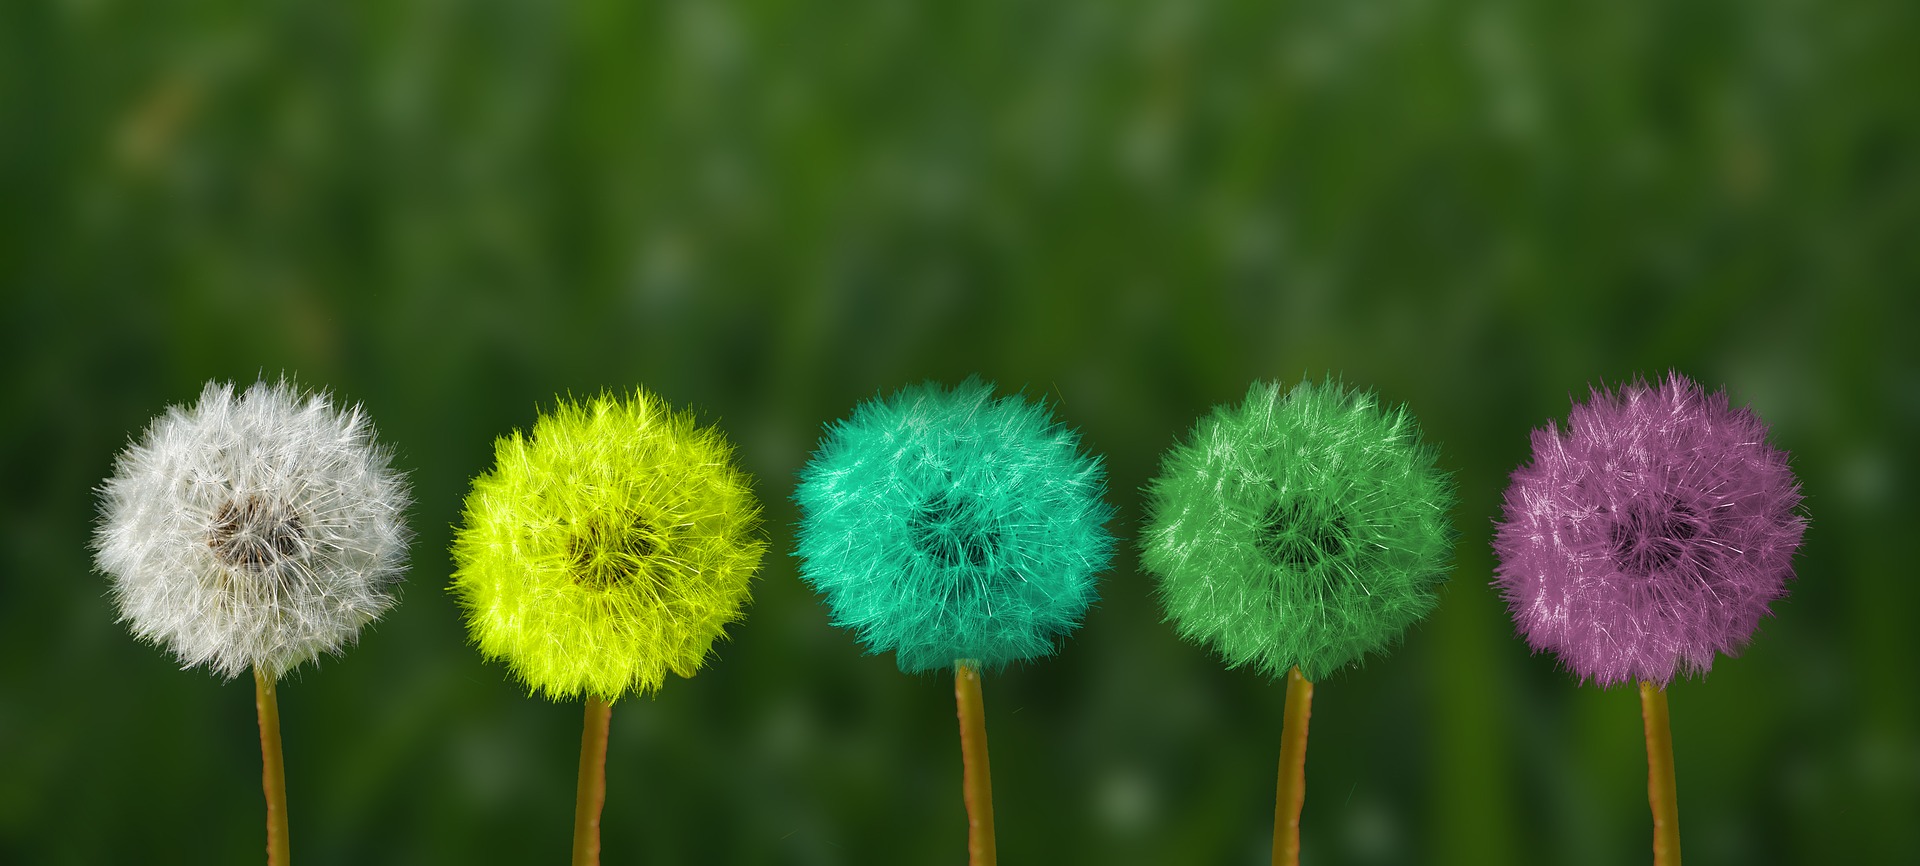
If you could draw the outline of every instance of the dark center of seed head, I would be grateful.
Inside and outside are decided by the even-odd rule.
[[[985,521],[970,502],[940,493],[921,504],[907,520],[912,545],[943,567],[962,566],[978,569],[988,562],[999,543],[999,536]]]
[[[218,558],[230,566],[258,573],[299,553],[305,545],[304,525],[299,515],[285,506],[270,503],[255,494],[227,501],[216,511],[208,538],[208,544]]]
[[[574,584],[603,591],[634,580],[643,572],[643,562],[657,552],[657,533],[652,524],[643,519],[636,518],[626,523],[593,520],[576,527],[576,532],[568,541]]]
[[[1613,545],[1612,559],[1621,572],[1644,577],[1669,567],[1679,558],[1686,544],[1703,533],[1706,527],[1704,518],[1697,510],[1685,504],[1671,501],[1664,503],[1634,502],[1618,514],[1610,532]]]
[[[1286,499],[1269,505],[1264,511],[1256,539],[1259,549],[1275,565],[1298,569],[1310,568],[1324,561],[1341,556],[1348,550],[1348,523],[1344,515],[1336,511],[1330,513],[1303,505],[1296,499]]]

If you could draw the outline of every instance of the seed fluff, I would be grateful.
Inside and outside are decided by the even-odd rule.
[[[283,380],[256,383],[238,395],[231,383],[209,382],[194,406],[172,406],[117,458],[113,474],[99,488],[101,514],[93,545],[97,568],[112,578],[112,594],[121,616],[137,637],[170,648],[185,668],[204,665],[228,679],[255,667],[275,678],[324,652],[338,653],[393,604],[404,571],[410,535],[403,520],[410,493],[359,405],[336,411],[325,393],[305,393]]]
[[[1689,379],[1674,373],[1654,385],[1636,381],[1610,393],[1595,389],[1589,402],[1573,406],[1566,429],[1552,423],[1532,434],[1532,461],[1514,471],[1495,536],[1496,580],[1520,632],[1536,651],[1552,651],[1580,677],[1605,686],[1639,679],[1665,686],[1680,672],[1706,673],[1718,653],[1737,655],[1785,588],[1807,520],[1796,511],[1801,498],[1785,452],[1768,445],[1766,425],[1748,409],[1731,409],[1726,392],[1709,393]]]

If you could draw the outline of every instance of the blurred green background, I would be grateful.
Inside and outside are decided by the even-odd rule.
[[[794,575],[790,489],[824,422],[902,383],[979,374],[1048,399],[1108,463],[1122,549],[1084,626],[1059,654],[987,681],[1001,854],[1007,863],[1254,864],[1268,856],[1283,689],[1172,637],[1130,546],[1157,457],[1212,404],[1241,397],[1250,380],[1340,374],[1414,410],[1460,484],[1458,569],[1439,609],[1394,654],[1321,683],[1313,722],[1303,846],[1309,864],[1621,864],[1651,859],[1637,695],[1585,687],[1517,640],[1489,578],[1491,521],[1529,433],[1599,384],[1678,368],[1761,412],[1802,476],[1811,521],[1793,589],[1742,656],[1671,689],[1683,836],[1689,864],[1920,862],[1920,701],[1916,701],[1915,434],[1919,431],[1920,5],[1905,1],[1533,4],[1516,0],[1238,3],[25,3],[0,4],[0,354],[6,373],[0,601],[0,861],[11,863],[258,863],[265,835],[251,686],[177,667],[120,625],[88,551],[97,485],[131,435],[208,380],[291,374],[365,405],[415,483],[417,544],[403,602],[345,655],[305,669],[281,687],[294,847],[301,863],[557,863],[567,856],[581,708],[534,699],[469,647],[447,583],[449,527],[495,436],[528,425],[554,395],[645,384],[731,432],[767,506],[771,548],[749,612],[700,675],[615,708],[605,835],[608,863],[957,863],[965,854],[951,683],[863,654]]]

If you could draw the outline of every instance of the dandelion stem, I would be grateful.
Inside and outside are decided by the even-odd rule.
[[[267,805],[267,850],[269,866],[290,866],[290,848],[283,754],[275,680],[255,666],[256,703],[260,732],[263,763],[263,787]]]
[[[1648,759],[1648,791],[1653,820],[1653,849],[1655,866],[1681,866],[1681,854],[1678,829],[1677,794],[1667,696],[1663,687],[1644,681],[1639,683]]]
[[[972,665],[957,662],[955,666],[955,691],[963,760],[963,794],[968,817],[968,846],[970,866],[993,866],[997,860],[993,822],[990,772],[982,693],[979,672]]]
[[[1296,666],[1289,670],[1278,776],[1273,857],[1274,866],[1298,866],[1300,847],[1300,816],[1304,805],[1306,750],[1313,689],[1313,683],[1305,678]]]
[[[586,703],[578,776],[572,866],[599,866],[601,845],[600,834],[601,819],[605,798],[605,760],[607,749],[611,709],[609,704],[597,697],[589,696]]]

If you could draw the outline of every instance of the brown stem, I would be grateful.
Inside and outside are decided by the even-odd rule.
[[[1304,805],[1305,789],[1305,763],[1313,685],[1295,667],[1289,670],[1277,788],[1273,860],[1274,866],[1298,866],[1300,846],[1300,817]]]
[[[1654,827],[1653,848],[1655,866],[1681,866],[1677,810],[1677,792],[1667,698],[1664,688],[1643,680],[1639,685],[1648,758],[1648,792]]]
[[[991,784],[982,692],[978,670],[968,664],[955,662],[955,692],[963,760],[963,795],[968,816],[968,849],[970,866],[992,866],[997,861],[993,822]]]
[[[586,704],[578,775],[572,861],[573,866],[599,866],[601,848],[600,829],[605,797],[605,759],[607,751],[611,706],[597,697],[589,696]]]
[[[290,846],[284,764],[275,681],[257,667],[253,670],[256,687],[256,706],[259,724],[263,762],[263,785],[267,806],[267,852],[269,866],[290,866]]]

